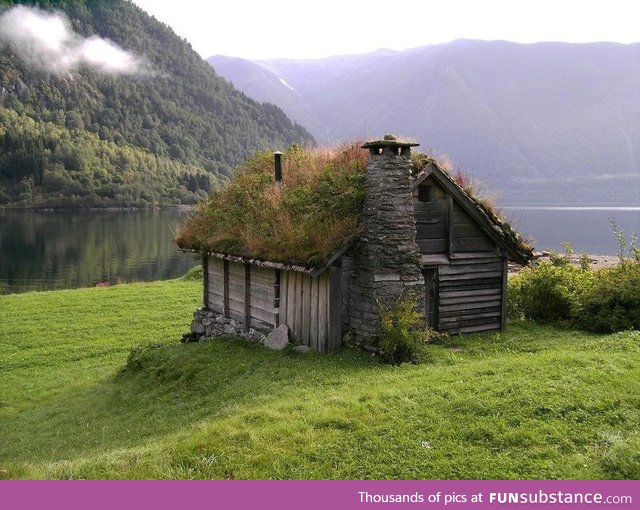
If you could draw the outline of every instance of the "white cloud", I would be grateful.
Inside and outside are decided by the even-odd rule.
[[[96,36],[85,38],[75,33],[68,18],[60,12],[51,13],[35,8],[17,6],[0,15],[0,41],[10,45],[17,55],[31,65],[55,73],[74,71],[81,65],[86,65],[106,74],[139,74],[144,72],[145,64],[141,58],[123,49],[113,42]]]

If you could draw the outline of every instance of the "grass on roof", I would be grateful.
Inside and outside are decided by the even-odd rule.
[[[233,179],[200,205],[178,233],[176,239],[178,246],[189,249],[206,250],[272,261],[315,265],[325,260],[336,250],[360,233],[367,153],[355,143],[333,150],[293,146],[283,154],[283,185],[279,190],[274,183],[274,165],[272,153],[264,151],[258,154],[237,171]]]
[[[312,266],[319,266],[346,243],[360,235],[362,223],[362,209],[365,193],[365,177],[368,151],[361,149],[361,143],[354,142],[335,149],[290,147],[283,156],[283,184],[281,188],[275,187],[273,153],[266,151],[259,153],[237,170],[232,180],[201,204],[176,235],[176,242],[181,248],[217,252],[250,258]],[[532,249],[499,213],[489,200],[479,198],[470,187],[460,181],[461,175],[448,175],[495,224],[499,225],[506,239],[525,254]],[[431,162],[443,169],[432,157],[417,153],[412,159],[415,174]]]

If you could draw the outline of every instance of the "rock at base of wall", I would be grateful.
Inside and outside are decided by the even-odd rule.
[[[306,353],[312,350],[312,348],[306,345],[298,345],[293,348],[293,352],[294,351],[298,353]]]
[[[288,345],[289,341],[289,327],[285,324],[283,324],[278,327],[272,330],[267,336],[263,343],[265,347],[276,350],[282,350]]]
[[[229,318],[226,318],[208,309],[197,309],[194,313],[194,319],[191,324],[190,332],[183,336],[183,342],[192,342],[203,341],[222,336],[226,336],[241,337],[254,342],[263,342],[265,338],[264,334],[252,328],[246,329],[244,324]]]

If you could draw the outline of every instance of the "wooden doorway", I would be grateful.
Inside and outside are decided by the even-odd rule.
[[[424,268],[423,273],[425,284],[425,312],[428,326],[433,329],[438,330],[438,316],[439,300],[438,277],[438,272],[437,268]]]

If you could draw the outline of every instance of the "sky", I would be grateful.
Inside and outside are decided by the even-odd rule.
[[[448,42],[457,39],[507,40],[524,43],[545,41],[584,42],[609,41],[628,43],[640,41],[639,17],[640,3],[635,0],[432,0],[370,0],[366,1],[346,0],[222,0],[131,0],[150,14],[171,26],[177,34],[187,39],[203,59],[216,54],[254,59],[287,58],[320,58],[333,55],[371,52],[381,48],[397,50]]]

